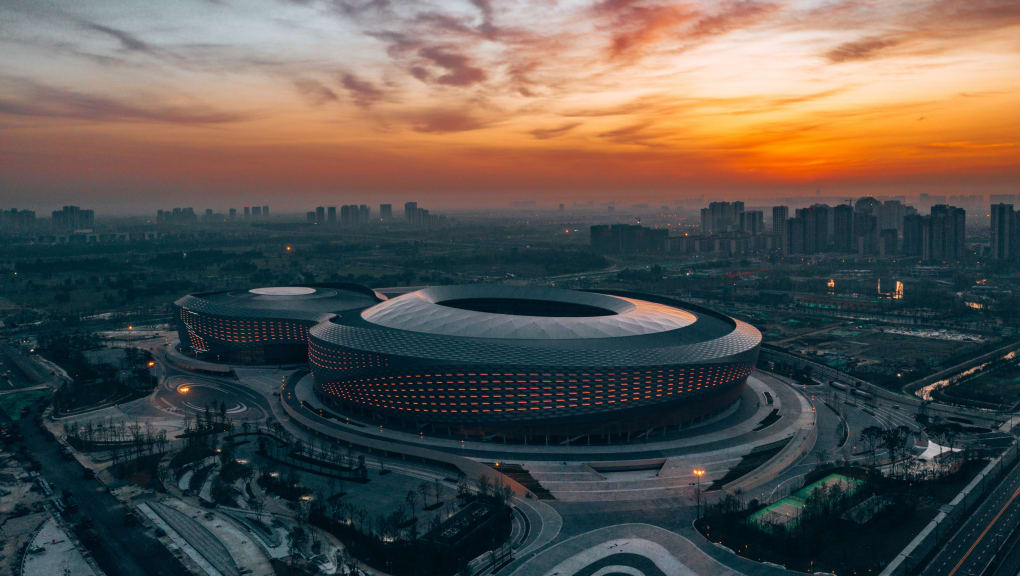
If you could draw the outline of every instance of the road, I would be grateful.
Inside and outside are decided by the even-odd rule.
[[[177,559],[157,540],[138,527],[129,527],[124,524],[124,516],[127,508],[106,490],[97,479],[84,479],[81,466],[76,460],[62,460],[58,443],[48,439],[49,434],[34,424],[37,408],[33,408],[29,417],[21,419],[24,446],[39,460],[42,475],[57,491],[68,490],[73,494],[79,510],[73,520],[90,519],[96,532],[100,537],[100,542],[89,549],[102,570],[109,576],[176,576],[190,574]]]
[[[980,576],[988,566],[998,549],[1020,521],[1020,461],[1018,461],[1000,483],[989,494],[986,499],[944,546],[922,573],[923,576]]]

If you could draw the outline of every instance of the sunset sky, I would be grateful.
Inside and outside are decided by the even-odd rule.
[[[4,0],[0,6],[0,206],[45,209],[70,202],[118,213],[190,204],[203,209],[267,202],[282,212],[324,203],[418,200],[433,207],[507,205],[511,200],[669,202],[689,196],[759,198],[813,193],[819,187],[825,195],[1020,192],[1020,3],[1016,0],[670,2],[649,0],[329,0],[244,0],[104,1]]]

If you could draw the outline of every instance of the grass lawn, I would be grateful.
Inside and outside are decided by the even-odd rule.
[[[50,390],[46,389],[35,389],[33,390],[22,390],[0,395],[0,411],[2,411],[14,421],[18,421],[24,408],[31,405],[39,399],[50,394]]]

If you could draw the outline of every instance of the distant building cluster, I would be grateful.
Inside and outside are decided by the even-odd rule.
[[[817,203],[793,210],[788,206],[774,206],[769,209],[746,209],[744,202],[712,202],[700,210],[700,234],[669,235],[668,229],[644,227],[638,224],[595,225],[591,227],[590,246],[595,252],[604,253],[667,252],[686,254],[722,254],[778,253],[788,255],[851,254],[862,257],[891,257],[902,256],[927,262],[958,262],[968,259],[967,208],[946,203],[946,197],[922,194],[919,203],[929,211],[926,216],[900,198],[879,200],[871,196],[835,205]],[[1018,261],[1020,224],[1009,195],[992,195],[991,220],[991,245],[989,254],[994,260]],[[973,207],[983,198],[979,196],[949,196],[951,200]],[[771,216],[767,227],[766,214]]]
[[[36,224],[36,216],[34,211],[28,210],[20,210],[16,208],[6,210],[0,210],[0,230],[15,231],[24,231],[33,229]]]
[[[82,209],[77,206],[65,206],[60,210],[52,211],[52,226],[56,229],[69,231],[80,230],[86,230],[94,228],[94,211],[90,209]]]
[[[364,204],[351,204],[338,207],[334,206],[318,206],[315,210],[306,212],[306,221],[313,224],[333,226],[337,225],[346,227],[363,225],[373,222],[390,222],[394,220],[392,203],[381,203],[379,207],[378,217],[373,217],[371,206]],[[407,202],[404,206],[404,220],[410,225],[422,227],[429,227],[442,221],[443,217],[432,214],[426,209],[418,207],[417,202]]]
[[[430,213],[429,209],[420,208],[417,202],[406,202],[404,206],[405,221],[412,226],[427,227],[435,226],[442,221],[443,217]]]
[[[227,214],[218,213],[208,207],[200,218],[192,207],[179,207],[168,210],[157,210],[156,224],[162,226],[167,225],[174,226],[195,224],[200,221],[206,224],[237,221],[262,220],[268,218],[270,214],[270,208],[267,204],[259,206],[244,206],[242,215],[239,219],[239,213],[237,208],[229,208]]]
[[[665,228],[650,228],[637,225],[616,224],[612,225],[596,225],[591,227],[591,248],[600,253],[662,252],[667,250],[668,232]]]
[[[362,204],[360,205],[353,204],[349,205],[344,205],[339,207],[339,218],[337,207],[333,206],[326,207],[322,206],[317,207],[314,211],[309,211],[306,215],[306,220],[311,223],[320,224],[351,226],[365,224],[372,221],[371,209],[368,205]]]
[[[156,221],[157,225],[185,225],[197,222],[197,217],[192,207],[186,207],[184,208],[174,208],[171,210],[158,210]]]

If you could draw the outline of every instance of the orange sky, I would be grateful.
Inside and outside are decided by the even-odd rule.
[[[1020,192],[1020,3],[1013,1],[666,2],[649,0],[555,1],[290,0],[60,3],[13,0],[0,9],[0,207],[48,207],[70,202],[124,211],[183,205],[220,208],[247,203],[270,203],[282,210],[327,203],[419,200],[433,206],[506,205],[513,200],[534,199],[551,204],[581,199],[666,202],[690,196],[758,197],[812,193],[817,187],[832,195]]]

